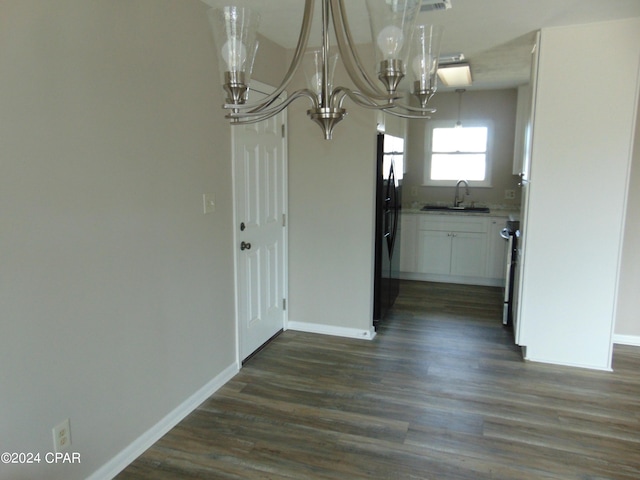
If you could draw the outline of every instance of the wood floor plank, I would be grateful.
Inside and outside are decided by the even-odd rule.
[[[160,479],[314,479],[543,480],[628,480],[640,478],[640,348],[616,345],[612,373],[524,362],[511,332],[501,325],[502,306],[501,291],[495,288],[404,281],[390,318],[381,324],[376,339],[367,341],[286,331],[245,364],[241,372],[116,477],[123,480]]]

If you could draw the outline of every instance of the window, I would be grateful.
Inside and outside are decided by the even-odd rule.
[[[383,167],[383,172],[388,172],[393,160],[395,178],[401,183],[404,171],[404,139],[402,138],[386,134],[384,138]]]
[[[491,186],[489,153],[490,137],[491,130],[488,123],[459,126],[451,126],[450,122],[446,123],[434,123],[429,130],[428,140],[427,159],[425,164],[424,181],[425,185],[436,185],[445,186],[454,185],[459,179],[464,179],[476,186]]]

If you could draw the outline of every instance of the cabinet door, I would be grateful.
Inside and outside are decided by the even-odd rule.
[[[483,277],[486,275],[486,234],[479,233],[459,232],[455,232],[452,237],[451,263],[450,274],[455,275]]]
[[[451,233],[442,231],[418,230],[418,263],[417,267],[419,273],[446,274],[450,274],[451,244],[452,237]]]

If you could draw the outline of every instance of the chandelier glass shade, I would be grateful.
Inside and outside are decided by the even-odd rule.
[[[321,0],[322,28],[322,44],[317,50],[307,51],[315,4],[315,0],[306,0],[300,34],[291,64],[280,85],[273,93],[255,104],[249,103],[249,87],[253,65],[258,48],[257,33],[259,26],[259,15],[248,6],[248,2],[211,8],[208,13],[219,59],[220,79],[226,95],[225,109],[232,125],[259,122],[279,113],[298,98],[306,97],[311,105],[307,113],[322,129],[326,139],[331,139],[334,126],[346,116],[347,112],[343,105],[347,98],[361,107],[379,110],[405,118],[428,118],[435,110],[426,106],[436,90],[441,28],[433,25],[415,25],[421,2],[417,0],[366,0],[375,53],[377,80],[370,75],[358,55],[349,25],[343,0]],[[334,85],[333,78],[339,56],[355,89]],[[308,87],[288,94],[285,100],[283,93],[301,66],[304,71]],[[405,95],[398,91],[399,84],[406,75],[411,82],[418,105],[411,105],[403,100]],[[332,22],[339,55],[331,50],[329,29]],[[230,2],[240,2],[243,0],[226,0]]]

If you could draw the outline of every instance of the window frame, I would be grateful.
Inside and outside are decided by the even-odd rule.
[[[423,175],[423,186],[455,187],[458,180],[435,180],[431,179],[431,164],[432,148],[433,130],[437,128],[455,128],[456,123],[455,120],[435,120],[430,122],[426,129],[425,142],[425,157]],[[490,188],[493,186],[492,181],[492,168],[493,160],[492,156],[493,148],[494,126],[493,121],[486,119],[477,119],[473,120],[464,120],[463,127],[487,127],[487,142],[485,164],[485,179],[482,181],[469,181],[469,185],[473,187]]]

